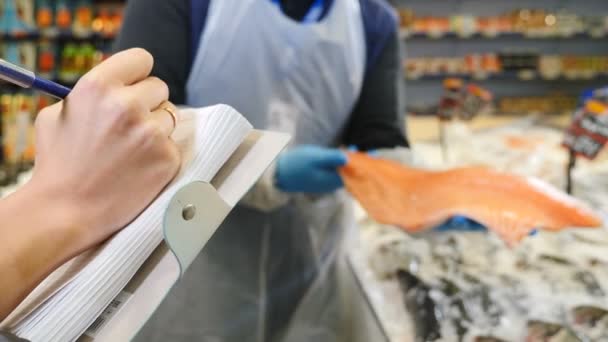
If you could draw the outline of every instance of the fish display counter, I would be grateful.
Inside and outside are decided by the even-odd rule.
[[[570,229],[558,232],[540,231],[510,248],[493,232],[459,230],[439,231],[433,230],[411,234],[392,226],[381,225],[370,219],[363,209],[358,207],[359,237],[350,250],[349,261],[387,339],[391,341],[608,341],[608,233],[607,229]],[[416,143],[413,148],[419,156],[423,156],[426,169],[442,169],[474,165],[484,165],[523,176],[534,176],[562,189],[565,183],[565,170],[568,154],[560,145],[564,135],[559,130],[541,125],[531,120],[524,120],[504,127],[473,133],[463,125],[454,125],[448,134],[449,160],[443,160],[440,147],[434,142]],[[594,162],[581,160],[573,172],[574,196],[588,204],[608,223],[608,154],[605,150]]]

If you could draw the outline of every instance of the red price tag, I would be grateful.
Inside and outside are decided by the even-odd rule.
[[[576,154],[590,159],[594,159],[600,151],[608,142],[608,107],[601,103],[590,100],[586,106],[584,111],[576,115],[571,125],[567,130],[564,138],[563,145],[568,148]]]

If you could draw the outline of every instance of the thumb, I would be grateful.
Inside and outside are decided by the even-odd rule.
[[[335,168],[343,166],[349,161],[345,153],[340,150],[336,149],[325,149],[319,153],[318,157],[315,163],[315,165],[322,167],[331,168]]]

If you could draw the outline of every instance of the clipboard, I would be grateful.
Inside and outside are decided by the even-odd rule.
[[[253,130],[220,170],[210,183],[197,181],[189,183],[176,192],[166,210],[163,221],[163,230],[164,240],[154,251],[123,290],[120,307],[105,318],[94,333],[85,332],[77,341],[127,341],[133,339],[162,302],[171,289],[183,275],[194,260],[210,239],[237,202],[245,193],[232,193],[224,190],[235,187],[226,186],[233,182],[246,182],[248,190],[257,180],[288,143],[290,136],[279,133]],[[256,157],[257,163],[247,163]]]

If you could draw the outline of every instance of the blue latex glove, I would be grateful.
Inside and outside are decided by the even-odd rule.
[[[483,225],[475,221],[463,216],[455,216],[434,229],[437,231],[484,231],[487,229]],[[530,232],[529,236],[534,236],[539,232],[536,228]]]
[[[370,156],[375,158],[378,157],[378,153],[376,149],[365,151],[360,151],[358,147],[355,145],[349,145],[348,147],[348,151],[351,152],[364,152],[368,154]]]
[[[487,229],[484,226],[472,220],[462,216],[455,216],[434,229],[440,231],[483,231]]]
[[[309,145],[303,145],[295,148],[281,155],[278,160],[275,178],[277,187],[281,190],[285,192],[324,193],[332,192],[343,187],[343,182],[338,172],[338,168],[347,164],[347,157],[345,153],[339,149],[322,147]]]

